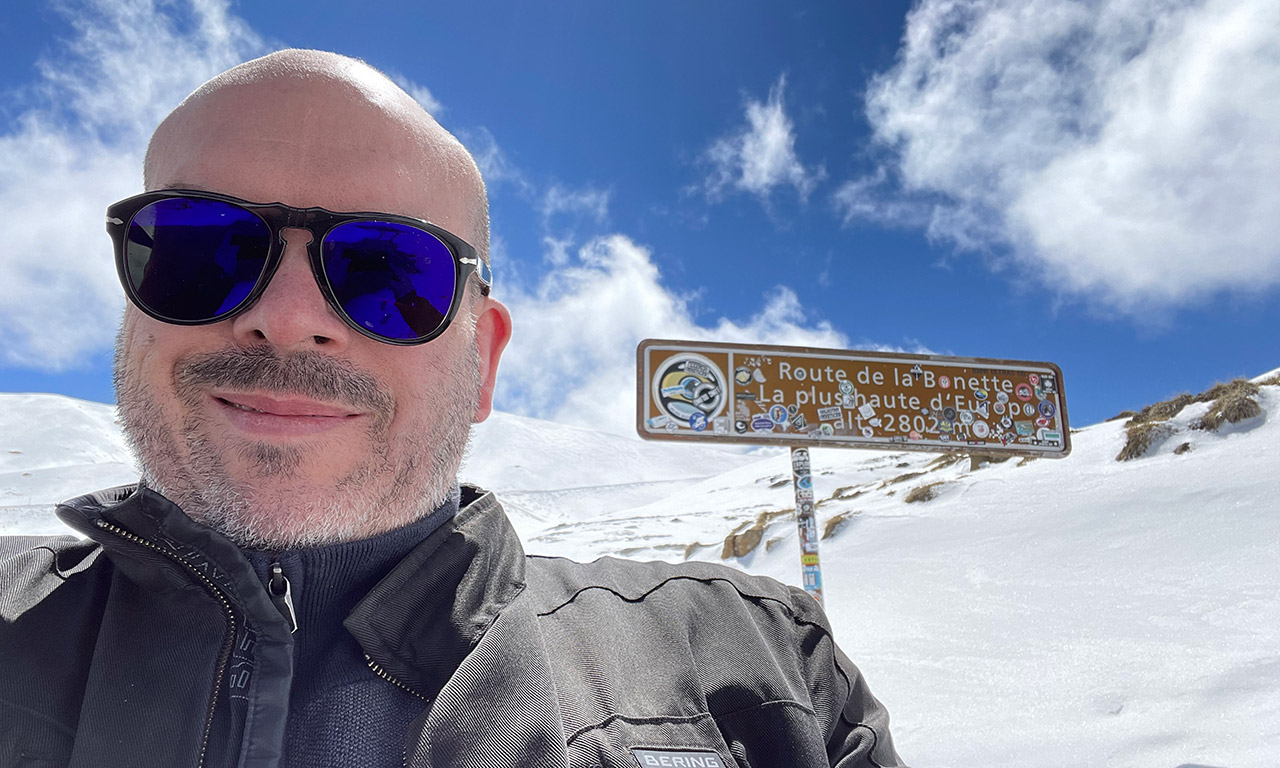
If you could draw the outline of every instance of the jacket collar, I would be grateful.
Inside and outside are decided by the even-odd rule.
[[[178,506],[156,491],[141,485],[128,485],[84,495],[58,505],[56,515],[66,523],[101,545],[115,566],[133,581],[159,591],[190,582],[193,569],[214,583],[261,628],[283,623],[247,559],[231,541],[215,531],[192,520]]]
[[[525,587],[524,551],[495,494],[470,486],[463,486],[460,512],[415,548],[354,609],[343,623],[371,659],[382,665],[391,676],[425,699],[433,699],[501,614]]]
[[[420,543],[353,609],[343,624],[370,657],[397,681],[424,699],[433,699],[505,609],[525,588],[524,551],[495,494],[464,484],[459,513]],[[284,625],[244,554],[225,537],[187,517],[174,503],[149,488],[131,485],[88,494],[59,505],[57,513],[62,520],[100,544],[114,565],[134,581],[161,591],[189,581],[190,574],[172,560],[185,560],[217,583],[260,626]],[[121,530],[155,546],[142,546],[117,532]]]

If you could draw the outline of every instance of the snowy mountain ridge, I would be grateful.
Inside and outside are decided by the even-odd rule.
[[[1216,402],[1185,402],[1159,423],[1162,434],[1131,461],[1116,461],[1132,435],[1123,418],[1079,429],[1067,459],[989,463],[923,454],[813,449],[812,459],[819,523],[831,529],[821,548],[827,609],[843,646],[890,709],[899,750],[915,766],[1272,766],[1280,763],[1280,525],[1279,385],[1263,384],[1253,396],[1259,413],[1213,431],[1202,427]],[[651,443],[502,414],[477,428],[464,475],[498,491],[529,551],[590,560],[602,555],[718,561],[798,584],[799,564],[788,459],[784,451],[747,452]],[[131,464],[107,406],[52,396],[0,394],[0,533],[63,533],[48,511],[56,500],[133,479]]]

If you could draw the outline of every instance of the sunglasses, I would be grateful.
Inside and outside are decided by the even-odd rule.
[[[138,308],[157,320],[178,325],[203,325],[228,319],[247,309],[261,296],[282,260],[285,243],[281,233],[284,228],[305,228],[313,234],[307,248],[312,272],[326,301],[350,327],[375,340],[400,346],[424,343],[442,334],[457,313],[469,276],[476,273],[482,295],[488,296],[492,282],[490,267],[479,259],[474,248],[459,237],[422,219],[379,213],[336,213],[325,209],[254,203],[219,194],[189,190],[165,190],[144,193],[113,204],[107,210],[107,228],[114,244],[117,269],[127,295]]]

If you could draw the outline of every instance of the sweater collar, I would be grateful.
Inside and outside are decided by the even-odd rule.
[[[385,668],[392,677],[423,698],[432,699],[503,611],[525,587],[524,550],[494,494],[469,486],[461,487],[461,511],[417,547],[355,607],[344,623],[369,657]]]

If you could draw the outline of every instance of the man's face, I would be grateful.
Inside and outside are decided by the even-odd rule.
[[[329,307],[316,285],[306,254],[307,230],[285,229],[287,244],[280,266],[258,303],[230,320],[198,327],[168,325],[128,307],[116,349],[117,395],[123,424],[139,455],[145,479],[191,515],[248,546],[269,549],[363,538],[413,521],[440,504],[453,484],[471,423],[487,416],[498,355],[509,333],[505,310],[487,298],[471,303],[472,286],[452,325],[443,335],[421,346],[399,347],[374,341],[349,328]],[[391,94],[335,86],[334,82],[287,80],[224,88],[187,105],[161,128],[147,177],[150,188],[197,188],[250,200],[345,211],[378,211],[426,218],[474,242],[476,179],[465,174],[431,134],[435,126]]]

